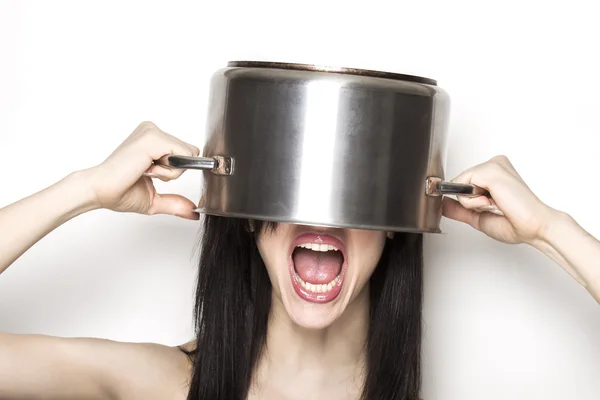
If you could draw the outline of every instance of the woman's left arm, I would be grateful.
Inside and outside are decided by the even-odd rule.
[[[580,226],[572,217],[567,214],[559,212],[549,223],[543,235],[532,245],[551,258],[572,275],[579,277],[578,281],[582,284],[595,299],[600,303],[600,242]]]
[[[568,214],[554,209],[543,203],[529,188],[506,157],[500,156],[469,169],[452,181],[459,183],[471,183],[487,189],[491,195],[491,199],[487,197],[461,198],[457,201],[448,197],[444,198],[444,216],[469,224],[492,238],[507,243],[526,243],[541,251],[557,263],[586,288],[589,293],[600,303],[600,242],[585,230]]]

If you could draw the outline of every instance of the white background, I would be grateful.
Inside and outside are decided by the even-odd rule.
[[[243,59],[314,63],[378,69],[428,76],[438,80],[453,98],[447,170],[450,177],[497,154],[507,154],[534,191],[551,206],[570,212],[592,235],[600,236],[598,165],[600,87],[598,54],[600,30],[593,1],[548,2],[506,1],[337,2],[231,1],[221,2],[86,2],[78,1],[0,2],[0,204],[4,206],[50,185],[70,172],[100,163],[142,120],[152,120],[164,130],[202,147],[208,82],[212,72],[230,60]],[[444,235],[426,237],[425,371],[424,394],[425,400],[536,399],[600,399],[600,306],[556,265],[529,247],[499,244],[467,227],[444,220]],[[137,216],[98,211],[71,220],[36,245],[0,277],[0,330],[70,336],[93,336],[128,341],[152,341],[172,345],[189,340],[193,332],[191,320],[198,224],[176,218]],[[159,185],[159,190],[177,192],[198,201],[200,175],[189,171],[179,181]]]

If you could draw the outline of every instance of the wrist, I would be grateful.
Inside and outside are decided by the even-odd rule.
[[[60,189],[63,197],[68,205],[66,212],[65,219],[69,219],[86,212],[101,208],[96,198],[92,185],[92,174],[91,170],[81,170],[69,174],[56,184]]]
[[[600,302],[600,273],[595,262],[600,256],[600,242],[587,232],[567,213],[555,211],[541,232],[538,239],[532,245],[553,260],[583,286]]]
[[[537,236],[534,239],[531,244],[534,247],[546,253],[552,250],[564,235],[571,231],[577,225],[573,218],[568,213],[553,209],[549,209],[547,214]]]

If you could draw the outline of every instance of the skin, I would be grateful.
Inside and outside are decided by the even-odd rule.
[[[346,399],[359,397],[363,377],[362,372],[363,360],[362,344],[366,341],[369,298],[367,283],[382,253],[386,236],[384,232],[343,229],[319,228],[288,224],[279,224],[277,230],[273,233],[266,229],[260,236],[258,247],[273,285],[273,299],[267,339],[268,354],[260,360],[257,375],[250,393],[250,398],[272,399],[313,398]],[[308,231],[331,235],[341,239],[346,246],[349,265],[341,292],[333,301],[323,304],[309,303],[300,298],[294,291],[287,266],[290,255],[288,250],[296,237]]]
[[[293,239],[309,227],[281,224],[274,233],[262,232],[258,245],[274,287],[272,312],[269,319],[268,350],[259,363],[250,391],[250,398],[296,399],[303,398],[357,399],[363,379],[364,355],[361,348],[367,333],[368,294],[366,285],[383,247],[386,233],[351,230],[321,230],[342,238],[348,249],[349,266],[344,286],[337,300],[321,305],[307,304],[294,295],[288,274],[288,249]],[[0,398],[21,399],[185,399],[191,368],[189,361],[177,348],[147,343],[124,343],[95,339],[68,339],[39,335],[0,334]],[[151,178],[167,181],[177,178],[184,170],[172,170],[153,165],[153,161],[167,154],[198,156],[198,149],[162,131],[152,123],[144,122],[103,163],[88,169],[75,172],[47,188],[0,210],[0,274],[33,245],[62,224],[83,213],[97,209],[146,214],[168,214],[192,220],[198,219],[193,202],[176,194],[157,194]],[[566,213],[550,208],[533,194],[506,157],[496,157],[466,171],[453,181],[464,183],[474,183],[489,190],[493,198],[444,199],[443,210],[445,216],[468,224],[497,240],[512,244],[524,243],[532,246],[553,260],[584,286],[596,301],[600,302],[600,242],[585,231]],[[502,210],[503,216],[488,211]],[[193,348],[195,343],[189,342],[185,347]]]

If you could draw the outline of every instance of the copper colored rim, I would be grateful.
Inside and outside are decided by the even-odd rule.
[[[275,62],[253,61],[232,61],[227,64],[228,67],[264,68],[312,71],[337,73],[373,77],[390,79],[414,82],[437,86],[437,81],[433,79],[418,76],[403,74],[380,71],[340,67],[324,66],[308,64]]]

